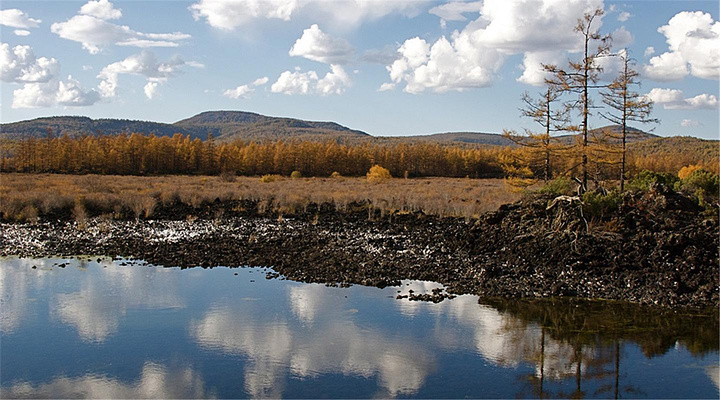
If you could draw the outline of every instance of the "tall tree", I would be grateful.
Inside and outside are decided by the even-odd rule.
[[[639,84],[638,78],[639,74],[634,68],[634,60],[630,58],[627,50],[622,50],[617,55],[622,63],[622,69],[619,74],[608,87],[606,91],[601,92],[604,103],[611,108],[611,111],[600,113],[603,118],[621,127],[621,159],[620,190],[624,192],[624,184],[626,172],[626,146],[628,135],[627,122],[650,123],[658,123],[659,119],[649,118],[653,108],[653,101],[631,90],[631,86]]]
[[[522,97],[524,105],[520,110],[522,116],[531,118],[544,129],[540,133],[526,129],[526,136],[519,135],[512,131],[504,131],[503,135],[515,143],[533,150],[528,154],[535,159],[539,153],[543,172],[543,178],[546,183],[552,178],[551,157],[556,151],[563,149],[556,142],[552,136],[555,132],[567,130],[569,110],[566,106],[553,109],[553,104],[559,101],[562,92],[552,86],[548,85],[545,92],[536,99],[532,97],[526,91]],[[529,160],[530,165],[536,164],[535,160]]]
[[[581,147],[582,167],[582,191],[587,190],[588,170],[588,118],[593,104],[589,94],[590,89],[602,88],[607,85],[598,85],[599,75],[602,71],[602,67],[598,64],[598,59],[609,55],[609,51],[611,39],[609,35],[602,36],[592,22],[604,15],[604,11],[599,8],[579,18],[574,31],[580,35],[583,41],[583,58],[579,61],[569,61],[567,70],[553,65],[543,65],[545,71],[551,74],[550,78],[546,79],[547,84],[559,91],[579,94],[577,101],[571,103],[572,107],[579,109],[582,119],[580,128],[582,135]],[[595,50],[591,52],[591,47],[595,42],[599,42]]]

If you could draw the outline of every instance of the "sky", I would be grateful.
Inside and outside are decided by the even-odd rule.
[[[521,96],[526,91],[534,96],[543,91],[542,63],[566,66],[569,60],[580,60],[581,38],[572,30],[582,14],[600,7],[606,13],[593,22],[601,34],[612,34],[614,53],[626,49],[635,61],[641,84],[633,89],[655,102],[653,115],[661,123],[635,126],[663,136],[680,135],[719,139],[720,7],[719,1],[486,0],[482,1],[276,0],[114,1],[3,1],[0,7],[0,119],[3,123],[55,115],[80,115],[96,118],[126,118],[171,123],[208,110],[242,110],[268,115],[334,122],[375,135],[394,136],[456,131],[500,132],[504,129],[542,129],[520,116]],[[611,81],[619,69],[616,57],[603,59],[603,82]],[[591,120],[591,128],[609,124],[596,114]],[[602,104],[598,89],[591,94],[597,104]]]

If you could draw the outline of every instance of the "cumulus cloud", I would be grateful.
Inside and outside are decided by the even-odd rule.
[[[80,13],[63,22],[51,24],[51,31],[63,38],[81,43],[83,48],[93,54],[97,54],[105,47],[110,45],[127,46],[144,48],[151,47],[178,47],[180,41],[190,38],[192,36],[180,32],[168,33],[144,33],[136,31],[127,26],[115,24],[107,20],[120,18],[122,14],[120,10],[114,8],[113,4],[106,0],[90,1],[81,7]]]
[[[88,106],[93,104],[100,100],[100,95],[95,89],[84,90],[78,81],[69,76],[67,80],[63,81],[55,78],[47,82],[33,83],[24,84],[22,88],[14,90],[12,108],[34,108],[60,106],[68,106],[75,107]]]
[[[13,33],[17,36],[28,36],[32,33],[31,32],[27,30],[18,29],[13,31]]]
[[[550,63],[559,59],[562,54],[579,50],[581,43],[579,38],[573,31],[578,16],[602,6],[602,0],[571,0],[566,2],[544,1],[531,8],[524,3],[499,0],[485,0],[479,9],[481,17],[469,23],[462,31],[455,31],[448,37],[443,36],[433,43],[417,37],[405,41],[398,49],[399,59],[387,68],[393,83],[397,85],[405,83],[404,92],[417,93],[427,90],[438,92],[457,91],[491,85],[509,54],[524,54],[523,73],[517,80],[530,84],[543,84],[544,75],[540,68],[540,63]]]
[[[390,91],[394,90],[396,86],[394,83],[387,83],[388,82],[381,84],[381,85],[378,89],[379,92]]]
[[[25,29],[38,27],[42,21],[38,19],[34,19],[24,12],[18,9],[8,9],[4,10],[0,10],[0,25],[9,26],[7,27]]]
[[[323,78],[319,78],[318,74],[314,71],[303,72],[299,71],[286,71],[281,74],[275,83],[272,84],[271,89],[272,93],[280,93],[288,95],[302,95],[317,94],[321,95],[342,94],[352,83],[350,77],[340,65],[332,64],[331,69]]]
[[[475,2],[450,2],[434,7],[429,10],[429,13],[439,17],[445,21],[466,21],[465,13],[475,13],[480,11],[482,7],[482,1],[477,1]]]
[[[254,92],[254,88],[249,87],[249,85],[241,85],[234,89],[228,89],[223,92],[223,96],[230,98],[236,99],[243,98],[248,98],[251,93]]]
[[[250,96],[255,90],[252,86],[256,87],[265,85],[270,79],[266,76],[255,80],[251,83],[238,86],[234,89],[228,89],[223,92],[223,96],[230,98],[236,99],[243,98],[249,98]]]
[[[93,1],[92,0],[87,3],[80,8],[80,14],[93,16],[104,20],[117,19],[122,18],[122,13],[120,9],[114,8],[114,5],[107,0],[103,0]]]
[[[254,86],[261,86],[267,84],[267,83],[269,80],[269,78],[267,76],[256,79],[256,80],[252,82],[253,87]]]
[[[354,49],[346,40],[339,38],[334,38],[322,31],[317,24],[313,24],[310,28],[304,30],[302,36],[298,39],[290,50],[289,55],[303,57],[315,61],[331,64],[344,64],[350,61],[354,54]]]
[[[0,81],[8,83],[40,83],[47,82],[58,74],[60,66],[59,62],[54,58],[41,57],[37,58],[34,53],[32,47],[25,45],[19,45],[12,48],[6,43],[0,43]]]
[[[70,76],[64,81],[58,78],[60,70],[60,63],[54,58],[36,57],[31,46],[21,45],[11,48],[7,43],[0,43],[0,81],[8,83],[23,84],[22,88],[13,91],[13,108],[31,108],[59,106],[86,106],[96,103],[100,98],[99,94],[94,90],[87,91],[82,88],[79,82]]]
[[[650,46],[646,48],[644,52],[644,56],[647,57],[655,53],[655,50],[653,46]]]
[[[683,119],[680,124],[683,127],[697,127],[701,125],[699,121],[694,120],[690,119]]]
[[[98,87],[103,96],[107,98],[115,97],[117,94],[117,89],[119,81],[119,76],[125,74],[145,77],[147,81],[144,91],[147,98],[152,99],[156,93],[158,86],[166,81],[180,72],[180,67],[187,64],[183,59],[177,56],[172,58],[166,62],[159,63],[154,54],[148,50],[144,50],[139,53],[132,55],[123,60],[108,65],[101,70],[97,77],[102,79]]]
[[[247,24],[256,19],[276,19],[288,21],[299,12],[304,10],[316,17],[320,17],[344,28],[352,28],[367,20],[374,20],[393,13],[403,14],[409,16],[417,15],[426,0],[395,1],[375,0],[326,1],[320,0],[200,0],[189,7],[195,21],[204,20],[212,27],[224,30],[232,30]]]
[[[659,28],[659,32],[666,36],[669,51],[649,59],[649,64],[644,66],[643,71],[646,77],[658,81],[672,81],[679,80],[689,75],[705,79],[720,79],[720,21],[714,21],[710,13],[683,11],[672,17],[667,24]]]
[[[687,110],[710,109],[718,109],[718,100],[716,96],[707,94],[702,94],[689,98],[685,98],[682,90],[674,89],[654,88],[645,96],[657,104],[663,105],[663,108],[668,110],[675,109]]]

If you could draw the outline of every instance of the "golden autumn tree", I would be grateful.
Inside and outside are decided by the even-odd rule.
[[[569,122],[569,108],[564,106],[552,108],[560,99],[562,93],[551,86],[547,86],[546,91],[540,95],[537,99],[532,97],[526,92],[522,95],[523,106],[520,110],[522,116],[530,118],[543,129],[539,133],[525,128],[525,135],[519,135],[515,131],[505,130],[502,135],[515,143],[529,150],[523,154],[528,157],[525,161],[530,169],[534,169],[541,165],[544,182],[549,181],[553,176],[551,157],[566,148],[560,145],[552,135],[557,132],[566,130]]]
[[[653,108],[653,102],[645,96],[631,90],[632,86],[639,85],[638,79],[639,74],[634,68],[634,60],[630,58],[627,50],[622,50],[617,55],[622,63],[621,71],[608,87],[606,91],[601,92],[603,102],[612,110],[599,114],[605,119],[620,126],[621,155],[620,192],[624,191],[624,184],[626,177],[626,164],[627,154],[628,122],[647,123],[658,123],[657,119],[649,118]]]
[[[587,190],[588,172],[588,161],[589,145],[588,134],[589,130],[588,123],[591,108],[594,108],[593,102],[590,96],[590,90],[603,88],[607,85],[599,85],[599,76],[603,69],[599,64],[598,59],[609,56],[609,51],[611,39],[610,35],[601,35],[593,23],[604,15],[604,11],[599,8],[592,12],[586,13],[583,18],[579,18],[574,30],[581,37],[583,45],[582,59],[578,61],[569,61],[566,68],[561,68],[555,65],[544,64],[543,67],[546,72],[551,73],[551,77],[546,79],[546,83],[559,92],[576,94],[578,99],[568,104],[573,108],[579,111],[581,118],[581,122],[577,130],[581,132],[581,139],[579,144],[582,170],[582,191]],[[590,47],[597,44],[595,50]]]

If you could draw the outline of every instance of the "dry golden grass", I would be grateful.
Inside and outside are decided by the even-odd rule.
[[[101,214],[117,218],[124,215],[133,215],[137,218],[151,218],[158,204],[168,204],[177,200],[194,208],[216,200],[257,200],[261,211],[291,214],[303,210],[310,203],[331,203],[342,211],[355,202],[366,202],[383,214],[421,211],[430,215],[474,218],[484,212],[497,209],[500,205],[518,200],[521,194],[510,192],[501,179],[431,178],[405,179],[389,179],[381,183],[373,183],[364,178],[300,178],[292,179],[275,176],[271,179],[256,177],[241,177],[226,179],[216,176],[167,176],[147,177],[100,175],[0,174],[0,211],[4,220],[26,221],[64,210],[72,210],[72,215],[79,220]]]

